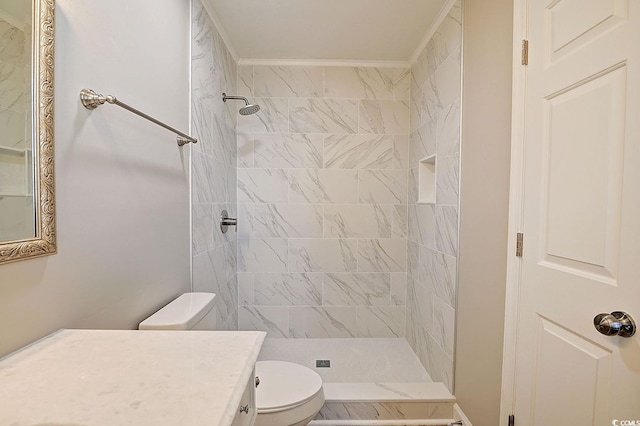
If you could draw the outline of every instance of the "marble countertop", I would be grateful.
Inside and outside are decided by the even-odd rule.
[[[16,426],[29,425],[65,426],[168,425],[174,426],[231,425],[245,387],[251,375],[265,335],[261,332],[171,331],[61,330],[0,360],[0,424]]]

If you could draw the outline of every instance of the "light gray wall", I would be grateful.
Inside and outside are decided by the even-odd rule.
[[[108,105],[89,113],[78,102],[79,89],[86,87],[110,94],[181,129],[188,129],[189,101],[188,82],[189,2],[181,0],[81,0],[58,0],[56,8],[55,141],[58,254],[0,266],[0,356],[62,327],[135,329],[138,322],[180,293],[189,290],[189,229],[187,148],[179,149],[172,134],[115,106]]]
[[[455,391],[459,404],[474,426],[496,426],[499,420],[507,250],[507,239],[516,236],[507,236],[511,127],[512,25],[513,3],[506,0],[465,0],[463,34],[464,41],[463,58],[462,149],[460,240]]]

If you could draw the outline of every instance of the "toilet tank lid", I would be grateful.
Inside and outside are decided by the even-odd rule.
[[[215,295],[214,293],[193,292],[195,293],[184,293],[138,325],[140,330],[187,330],[191,329],[210,311],[213,306]]]

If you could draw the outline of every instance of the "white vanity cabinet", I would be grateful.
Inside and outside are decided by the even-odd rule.
[[[232,425],[233,426],[253,426],[257,415],[256,394],[256,389],[257,385],[255,372],[255,368],[246,386]]]
[[[265,336],[264,332],[202,331],[62,330],[0,360],[0,425],[53,424],[78,424],[96,426],[131,425],[142,426],[208,426],[253,425],[257,414],[255,399],[255,364]]]

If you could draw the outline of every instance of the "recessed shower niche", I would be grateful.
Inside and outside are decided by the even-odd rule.
[[[437,157],[435,154],[419,160],[418,171],[418,204],[436,204],[436,186],[437,164]]]

